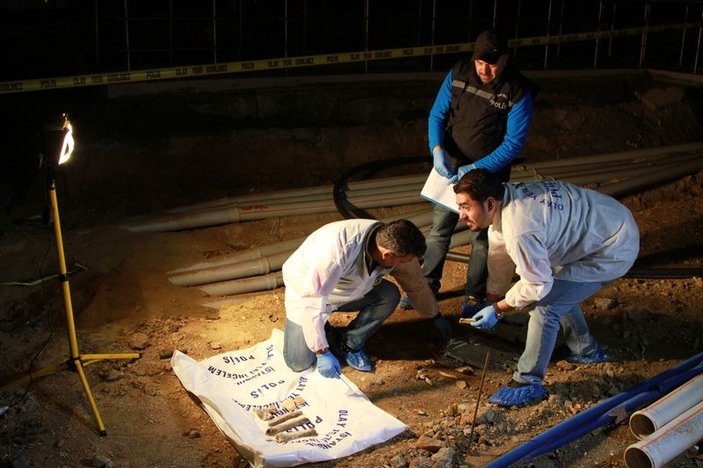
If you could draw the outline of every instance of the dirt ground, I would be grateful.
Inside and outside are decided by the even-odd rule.
[[[135,233],[122,228],[131,217],[226,196],[329,184],[346,171],[370,161],[426,154],[426,113],[440,78],[417,89],[384,83],[309,87],[271,91],[296,114],[237,119],[252,92],[157,95],[111,98],[93,92],[83,96],[12,96],[29,113],[81,100],[72,114],[78,146],[74,158],[57,176],[57,193],[80,353],[142,353],[138,360],[103,360],[86,367],[86,374],[108,434],[101,438],[76,372],[61,371],[0,393],[0,466],[228,467],[248,465],[170,369],[170,355],[177,348],[197,360],[262,342],[284,323],[283,288],[229,297],[232,303],[216,308],[202,305],[214,301],[198,288],[177,287],[168,282],[168,271],[254,247],[303,236],[325,223],[342,218],[339,212],[290,216],[163,233]],[[455,338],[469,344],[470,363],[447,356],[430,327],[412,311],[397,311],[366,346],[375,361],[374,373],[362,373],[345,366],[344,372],[375,404],[410,426],[408,432],[352,456],[316,466],[363,467],[481,466],[574,415],[703,351],[703,278],[622,278],[582,305],[594,334],[615,360],[589,367],[553,361],[547,377],[550,399],[530,407],[511,409],[490,408],[484,398],[509,380],[523,346],[524,321],[516,320],[488,334],[456,325],[466,264],[447,262],[440,297],[441,313],[455,322]],[[703,140],[703,94],[698,86],[658,81],[640,75],[568,80],[542,76],[525,162],[609,153]],[[43,221],[45,183],[40,175],[28,177],[17,164],[3,183],[3,209],[0,219],[0,381],[11,381],[19,374],[66,360],[68,349],[64,308],[57,272],[56,247],[52,227]],[[640,267],[702,268],[703,264],[703,171],[621,198],[634,213],[641,231]],[[579,466],[624,466],[623,453],[635,440],[624,423],[600,429],[524,465],[546,467]],[[657,108],[640,99],[647,91],[673,87],[683,92],[682,98]],[[486,352],[491,352],[472,445],[469,436],[480,384],[481,366]],[[376,218],[430,207],[425,204],[370,210]],[[702,457],[691,451],[676,458],[671,466],[702,467]],[[314,94],[337,97],[337,105],[302,106]],[[377,174],[424,173],[430,166],[408,166]],[[334,321],[341,326],[354,315],[345,313]]]

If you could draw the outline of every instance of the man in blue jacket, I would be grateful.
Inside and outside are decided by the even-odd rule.
[[[443,82],[430,113],[428,124],[428,138],[434,169],[454,184],[466,173],[478,167],[498,175],[501,181],[509,181],[511,162],[523,151],[532,115],[532,103],[538,87],[519,72],[509,59],[507,41],[493,30],[481,32],[476,41],[472,58],[456,63]],[[431,289],[436,293],[440,288],[440,282],[451,237],[459,219],[458,214],[436,204],[433,213],[433,225],[427,237],[427,248],[424,256],[423,273]],[[473,234],[462,315],[471,316],[485,306],[487,269],[486,264],[488,245],[486,229]],[[400,307],[407,310],[413,306],[406,294],[401,300]]]

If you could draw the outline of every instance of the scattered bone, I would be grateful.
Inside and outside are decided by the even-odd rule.
[[[312,437],[318,435],[314,428],[313,429],[309,429],[302,431],[290,433],[280,433],[275,436],[276,442],[283,443],[293,440],[305,437]]]
[[[298,426],[311,423],[307,417],[301,416],[301,417],[290,420],[272,427],[269,427],[266,431],[266,435],[275,435],[279,433]]]
[[[462,325],[466,325],[475,322],[475,319],[471,317],[469,318],[460,318],[459,320],[459,324]]]
[[[278,425],[285,421],[302,416],[302,411],[296,410],[273,418],[268,421],[269,427],[273,426]]]
[[[255,410],[255,414],[262,420],[268,420],[273,418],[278,409],[275,404],[271,404],[264,408],[260,408]]]
[[[299,396],[296,396],[293,400],[297,408],[299,408],[307,404],[303,397]]]
[[[300,396],[296,396],[295,398],[291,399],[285,400],[281,403],[281,407],[289,411],[292,411],[306,405],[306,401]]]
[[[286,410],[288,411],[292,411],[296,409],[298,407],[297,406],[294,400],[285,400],[281,402],[281,407]]]

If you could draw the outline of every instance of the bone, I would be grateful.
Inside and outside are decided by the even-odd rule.
[[[309,429],[302,431],[290,433],[280,433],[275,436],[276,442],[281,443],[285,443],[297,439],[305,437],[312,437],[318,435],[315,429]]]
[[[255,414],[262,420],[269,420],[273,418],[278,409],[273,403],[264,408],[260,408],[255,410]]]
[[[271,419],[268,422],[269,427],[277,425],[281,423],[290,419],[295,418],[302,416],[302,412],[300,410],[296,410],[279,416]]]
[[[296,396],[293,400],[297,408],[301,407],[306,404],[306,401],[300,396]]]
[[[266,435],[275,435],[279,433],[298,426],[310,423],[310,421],[307,417],[301,416],[301,417],[294,419],[288,421],[278,425],[270,427],[266,430]]]
[[[281,407],[289,411],[292,411],[298,408],[294,400],[283,400],[285,401],[281,402]]]

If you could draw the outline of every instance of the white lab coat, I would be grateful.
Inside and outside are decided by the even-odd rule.
[[[632,267],[639,250],[639,232],[631,211],[613,198],[595,191],[556,181],[542,181],[515,185],[507,184],[501,208],[489,229],[488,292],[503,295],[510,306],[517,308],[524,307],[545,297],[551,289],[554,278],[578,282],[597,282],[610,281],[622,276]],[[514,271],[521,277],[508,291]]]
[[[387,274],[392,275],[408,295],[416,310],[426,317],[433,317],[439,313],[438,305],[422,274],[420,265],[417,259],[390,269],[377,265],[373,271],[368,271],[371,260],[367,246],[369,235],[383,224],[375,220],[351,219],[328,224],[313,232],[283,265],[282,270],[285,287],[285,303],[287,319],[301,326],[307,346],[314,352],[328,347],[324,327],[331,313],[342,305],[362,298],[373,289],[375,283]]]

